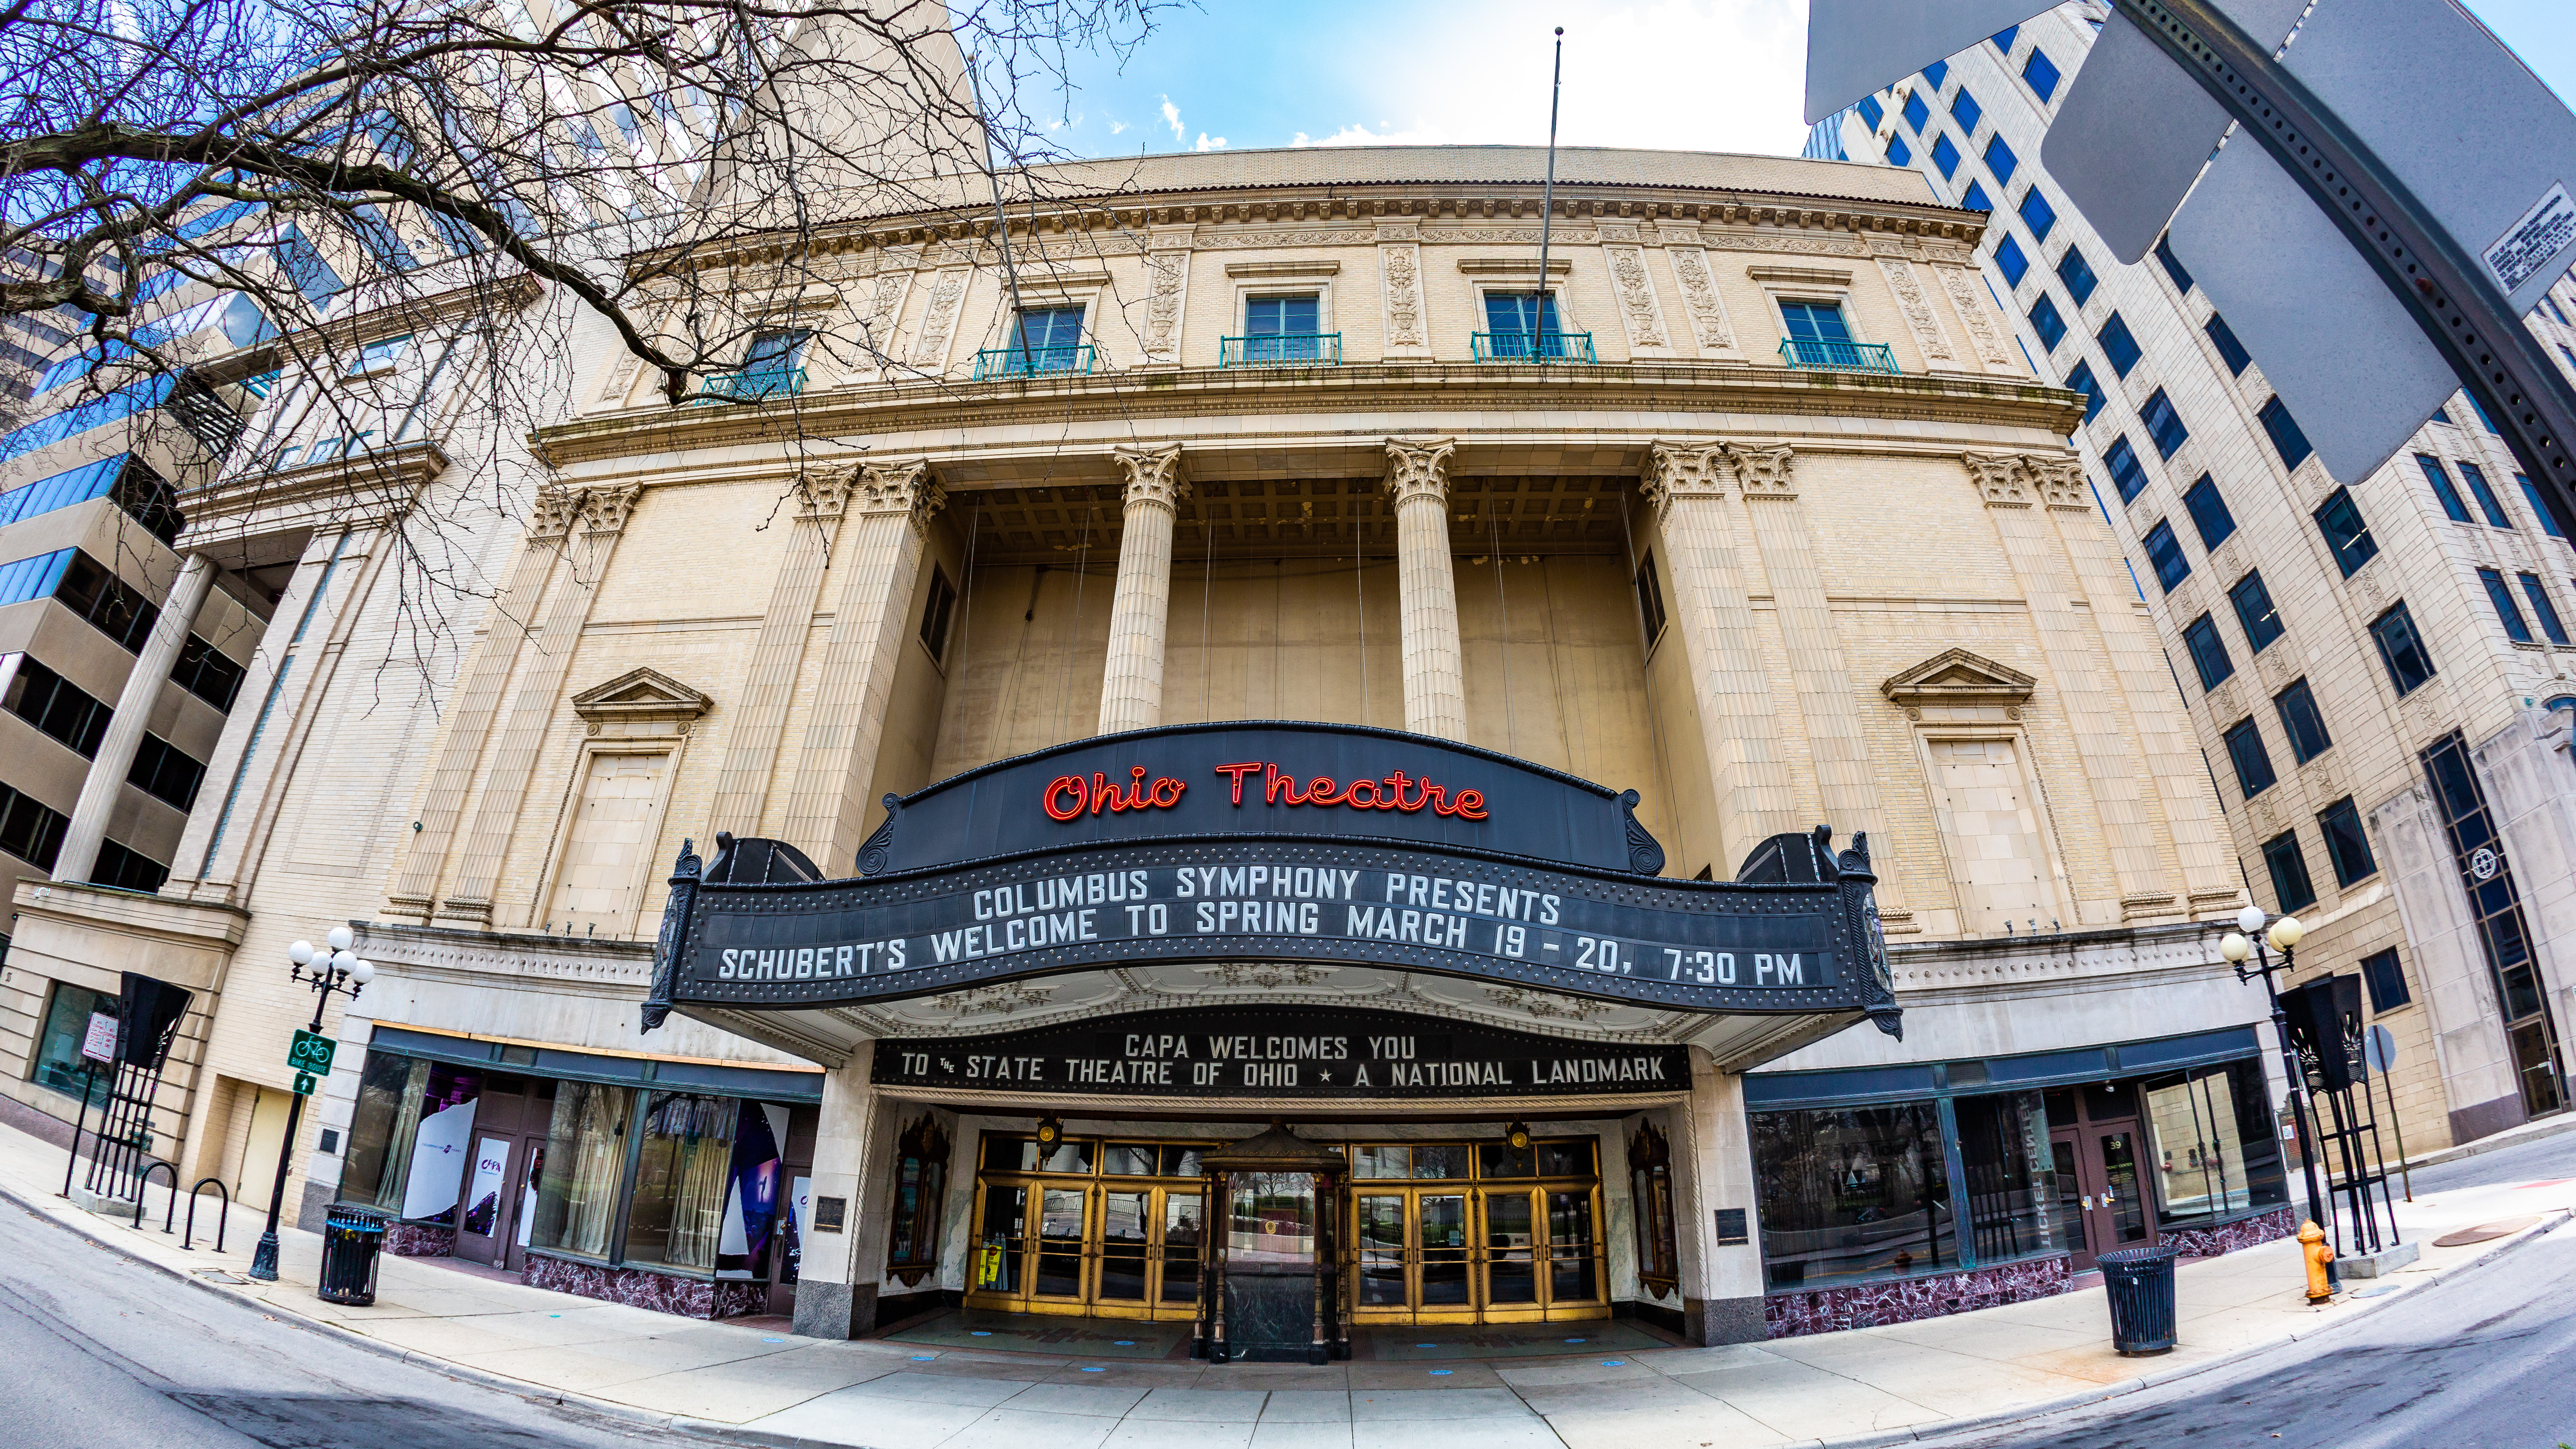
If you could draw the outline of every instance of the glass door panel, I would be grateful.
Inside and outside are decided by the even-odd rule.
[[[1471,1307],[1472,1301],[1466,1198],[1463,1193],[1422,1193],[1415,1197],[1419,1251],[1417,1306],[1423,1309]]]
[[[1200,1290],[1203,1212],[1201,1194],[1170,1192],[1165,1195],[1161,1250],[1162,1266],[1158,1301],[1167,1304],[1196,1304]]]
[[[1570,1190],[1553,1190],[1547,1193],[1550,1265],[1549,1299],[1552,1305],[1597,1302],[1600,1298],[1592,1192],[1581,1188]]]
[[[1038,1296],[1080,1299],[1083,1294],[1083,1259],[1088,1191],[1084,1189],[1042,1187],[1033,1293]]]
[[[1538,1301],[1533,1194],[1525,1189],[1481,1193],[1485,1224],[1485,1302],[1487,1306],[1532,1305]]]
[[[985,1187],[972,1284],[977,1291],[1016,1296],[1024,1294],[1025,1246],[1028,1188],[1019,1185],[990,1183]]]
[[[2148,1231],[2136,1157],[2136,1132],[2131,1129],[2100,1133],[2098,1139],[2103,1170],[2103,1189],[2099,1199],[2107,1210],[2109,1235],[2117,1245],[2124,1246],[2147,1241]]]
[[[1405,1198],[1400,1195],[1362,1194],[1355,1199],[1355,1243],[1358,1259],[1358,1307],[1369,1308],[1410,1306],[1406,1266]]]
[[[2078,1142],[2071,1137],[2052,1140],[2053,1173],[2060,1222],[2079,1224],[2079,1240],[2070,1244],[2073,1271],[2088,1271],[2095,1266],[2094,1255],[2103,1249],[2097,1240],[2099,1233],[2092,1219],[2093,1198],[2085,1190],[2078,1163]]]
[[[1113,1188],[1104,1192],[1099,1278],[1096,1295],[1102,1301],[1141,1302],[1147,1298],[1148,1229],[1153,1221],[1152,1192]]]

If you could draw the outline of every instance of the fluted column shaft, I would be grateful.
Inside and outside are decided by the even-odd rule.
[[[779,746],[805,655],[817,599],[858,469],[837,467],[808,475],[797,482],[798,512],[757,634],[719,774],[708,834],[721,830],[744,836],[762,835],[762,817],[778,762]]]
[[[107,728],[91,763],[55,863],[53,880],[82,882],[89,877],[104,841],[107,825],[143,738],[162,683],[168,679],[189,636],[195,618],[208,595],[217,568],[209,556],[189,554],[162,605],[155,626],[125,680]]]
[[[1177,502],[1189,493],[1181,472],[1178,446],[1157,450],[1120,449],[1115,456],[1126,475],[1122,532],[1098,727],[1101,734],[1153,727],[1160,722],[1170,581]]]
[[[1397,531],[1406,729],[1418,733],[1463,740],[1467,728],[1461,647],[1447,512],[1446,465],[1455,447],[1451,439],[1419,444],[1388,440],[1386,485],[1395,502]]]
[[[880,745],[932,516],[946,497],[923,461],[862,466],[845,526],[856,530],[823,653],[823,663],[790,798],[784,836],[832,873],[844,870],[859,846]]]

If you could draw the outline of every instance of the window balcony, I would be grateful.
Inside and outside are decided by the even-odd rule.
[[[1514,331],[1510,332],[1478,332],[1471,335],[1472,354],[1475,362],[1558,362],[1588,364],[1597,363],[1592,334],[1548,331],[1536,333]]]
[[[1046,374],[1070,374],[1087,375],[1093,371],[1096,350],[1092,344],[1040,346],[1026,345],[981,350],[976,355],[973,377],[976,381]]]
[[[773,397],[802,395],[806,381],[806,370],[800,367],[769,367],[708,376],[702,389],[704,402],[722,398],[737,401],[755,401]]]
[[[1782,340],[1779,350],[1785,365],[1794,369],[1893,375],[1902,375],[1902,370],[1894,361],[1890,345],[1842,341],[1792,338]]]
[[[1230,336],[1221,338],[1220,368],[1271,366],[1338,365],[1341,361],[1341,334],[1289,333],[1246,336]]]

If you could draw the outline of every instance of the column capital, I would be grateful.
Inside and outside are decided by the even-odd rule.
[[[1174,509],[1180,499],[1190,497],[1190,486],[1181,468],[1181,449],[1177,444],[1159,448],[1124,447],[1113,450],[1113,458],[1124,474],[1124,504],[1130,508],[1143,503]]]
[[[1640,492],[1650,499],[1659,522],[1678,497],[1702,497],[1722,500],[1726,495],[1727,479],[1721,445],[1692,446],[1658,439],[1650,444],[1640,479]]]
[[[799,501],[799,517],[828,523],[838,521],[845,513],[858,484],[858,465],[844,465],[813,470],[799,474],[795,483]]]
[[[858,512],[867,515],[905,515],[916,532],[926,533],[930,518],[945,505],[945,489],[932,475],[925,458],[895,462],[859,464],[855,489]]]
[[[1795,499],[1797,495],[1794,473],[1795,448],[1785,442],[1759,444],[1724,444],[1727,460],[1736,472],[1743,497],[1747,499],[1764,498]]]
[[[629,483],[581,485],[542,488],[533,503],[529,527],[531,537],[538,539],[560,538],[578,529],[592,534],[612,534],[622,532],[642,487]]]
[[[1442,439],[1419,442],[1390,438],[1385,443],[1388,468],[1384,483],[1390,494],[1399,505],[1417,497],[1427,497],[1445,506],[1447,487],[1446,469],[1455,447],[1454,439]]]
[[[1988,507],[2029,507],[2036,503],[2051,509],[2082,511],[2088,508],[2086,485],[2079,461],[2070,456],[2049,454],[2007,454],[1966,451],[1960,456]]]

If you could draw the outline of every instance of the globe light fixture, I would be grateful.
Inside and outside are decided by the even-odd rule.
[[[316,949],[309,941],[297,940],[288,949],[289,960],[296,966],[308,966],[313,962],[317,954]]]
[[[2270,944],[2283,952],[2294,951],[2304,936],[2304,925],[2294,916],[2284,916],[2273,924],[2269,933]]]
[[[287,949],[291,979],[316,991],[316,1009],[304,1036],[320,1037],[330,996],[337,992],[354,1001],[374,974],[373,964],[354,953],[355,935],[347,925],[337,925],[326,932],[326,948],[319,950],[308,940],[296,940]],[[303,1072],[305,1041],[299,1035],[297,1055],[289,1059],[298,1069],[298,1089],[290,1098],[289,1114],[280,1146],[266,1224],[246,1276],[260,1282],[277,1282],[279,1249],[278,1224],[305,1097],[320,1074]],[[325,1054],[314,1061],[328,1060],[328,1041],[322,1043]]]
[[[2221,955],[2232,964],[2241,965],[2251,957],[2252,945],[2247,935],[2240,932],[2230,932],[2220,942]]]
[[[2251,937],[2261,931],[2267,918],[2264,912],[2257,906],[2249,905],[2239,912],[2236,919],[2239,930],[2246,936]]]
[[[331,949],[336,953],[350,949],[354,943],[353,933],[345,924],[330,928],[326,938]]]

